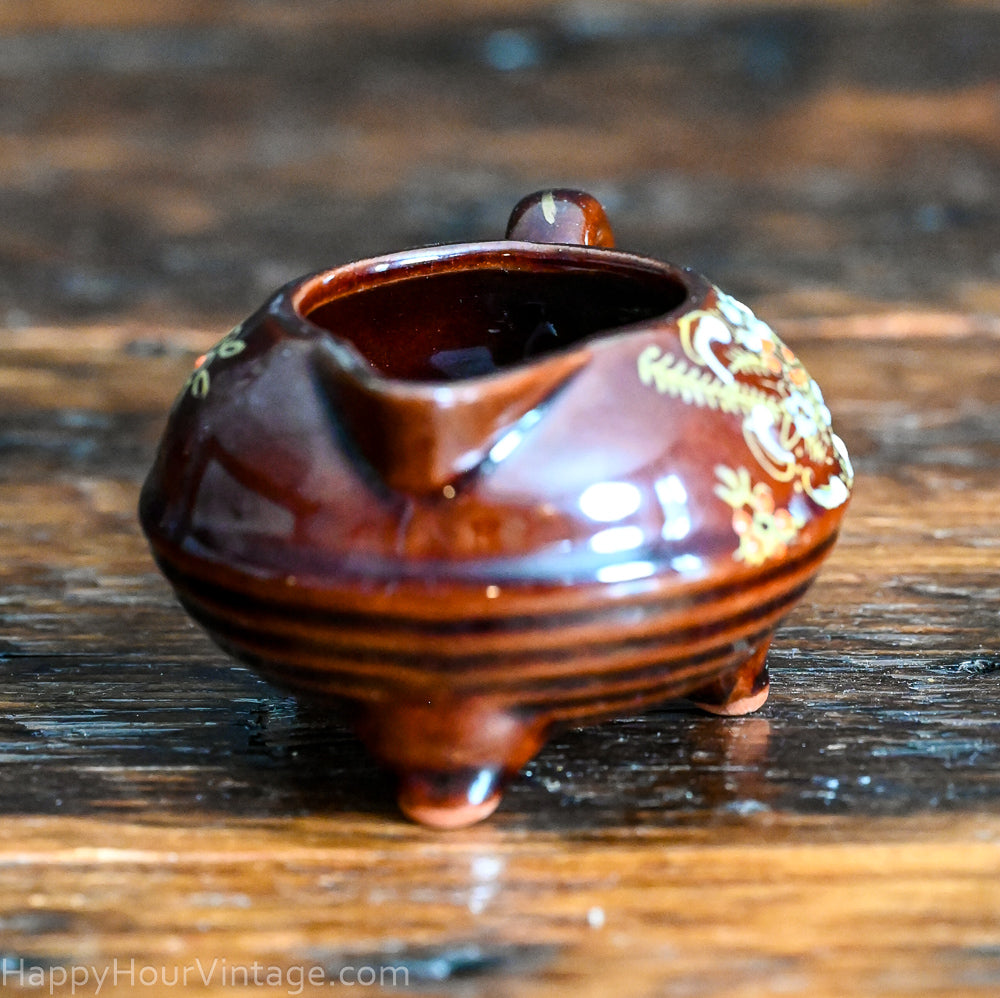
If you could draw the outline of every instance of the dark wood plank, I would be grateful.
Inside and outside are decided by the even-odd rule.
[[[335,4],[42,0],[0,5],[0,905],[0,990],[77,995],[102,993],[228,993],[256,975],[266,993],[327,993],[363,968],[389,975],[372,993],[467,995],[985,996],[1000,990],[1000,392],[1000,100],[1000,10],[994,2],[554,3],[537,0],[344,0]],[[489,823],[445,836],[411,826],[397,816],[389,784],[346,730],[227,660],[184,615],[153,566],[134,520],[137,493],[171,401],[194,359],[286,277],[363,255],[433,241],[496,237],[521,194],[552,183],[588,186],[606,202],[621,246],[695,265],[772,320],[822,384],[860,473],[840,545],[773,645],[773,696],[760,715],[727,722],[678,705],[559,735],[532,761]]]
[[[119,961],[136,960],[147,976],[189,969],[190,978],[215,960],[294,976],[298,966],[335,978],[346,967],[398,967],[432,993],[554,994],[569,986],[611,989],[624,974],[635,987],[759,994],[762,987],[815,994],[986,994],[996,986],[1000,892],[1000,658],[997,652],[1000,427],[994,385],[995,339],[942,337],[900,341],[819,336],[795,341],[814,374],[830,387],[841,431],[854,445],[861,477],[842,541],[817,585],[781,631],[772,655],[774,693],[759,716],[733,721],[704,717],[684,706],[556,736],[511,789],[491,823],[447,837],[400,821],[385,779],[351,735],[229,662],[186,619],[153,570],[132,511],[160,419],[143,394],[123,391],[93,408],[68,392],[72,407],[39,406],[36,377],[23,377],[24,410],[7,410],[0,522],[4,526],[0,866],[6,889],[0,927],[13,959],[57,975],[85,957],[101,972]],[[177,347],[138,349],[126,331],[81,331],[74,348],[26,331],[7,345],[4,368],[47,373],[59,381],[77,350],[87,357],[98,384],[146,385],[183,376],[189,357]],[[118,987],[106,993],[128,992],[130,977],[123,961]],[[208,994],[228,987],[217,964]]]

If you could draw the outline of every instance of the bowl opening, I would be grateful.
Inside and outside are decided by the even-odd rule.
[[[448,257],[428,264],[426,255],[408,265],[405,253],[388,264],[370,260],[363,271],[346,267],[341,281],[335,272],[302,290],[294,302],[301,318],[347,342],[378,372],[390,378],[418,381],[450,381],[486,375],[537,356],[566,349],[595,334],[646,321],[679,308],[690,294],[678,271],[643,261],[631,265],[615,254],[582,252],[573,260],[497,252]]]

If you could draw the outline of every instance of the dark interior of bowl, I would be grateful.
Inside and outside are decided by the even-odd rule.
[[[506,270],[495,266],[442,270],[432,274],[376,276],[370,284],[312,307],[304,316],[313,324],[351,343],[374,368],[388,377],[422,381],[452,380],[483,375],[536,356],[566,348],[596,333],[647,320],[679,307],[688,293],[680,279],[662,271],[594,266]]]

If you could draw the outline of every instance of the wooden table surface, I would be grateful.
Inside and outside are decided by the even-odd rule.
[[[1000,5],[987,2],[892,3],[346,0],[336,3],[1,1],[0,17],[0,989],[25,994],[131,994],[320,993],[360,984],[363,993],[457,996],[739,996],[998,995],[1000,979]],[[135,520],[136,496],[171,401],[195,357],[288,277],[365,254],[428,242],[496,236],[519,195],[550,184],[586,186],[605,201],[622,247],[694,265],[771,320],[820,382],[858,467],[857,489],[838,548],[773,645],[771,701],[754,717],[722,721],[677,705],[555,737],[513,785],[491,821],[457,833],[430,833],[399,818],[388,783],[349,734],[227,660],[186,618],[152,564]]]

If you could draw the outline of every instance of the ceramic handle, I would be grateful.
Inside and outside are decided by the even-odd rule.
[[[614,247],[614,237],[603,207],[592,195],[579,191],[567,189],[557,189],[536,192],[522,199],[512,211],[507,228],[507,239],[543,243],[564,244],[610,248]]]

